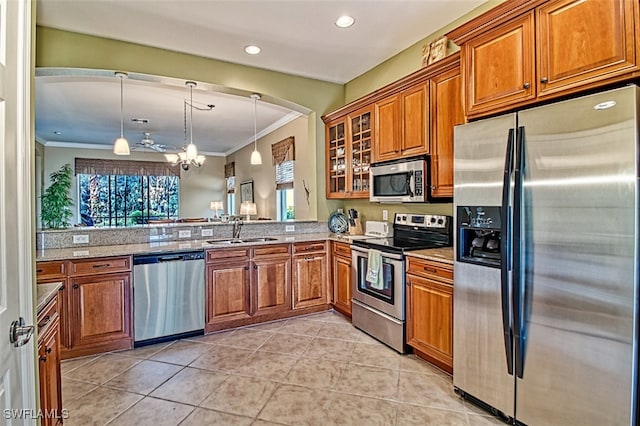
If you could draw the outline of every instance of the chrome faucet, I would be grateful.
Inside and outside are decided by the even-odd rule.
[[[238,217],[234,217],[232,222],[233,224],[233,238],[237,240],[240,236],[241,228],[243,224],[242,218]]]

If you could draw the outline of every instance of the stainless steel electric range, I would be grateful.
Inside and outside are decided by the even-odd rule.
[[[352,286],[352,324],[401,353],[405,353],[405,252],[412,250],[452,246],[452,220],[451,216],[395,213],[392,231],[387,238],[374,238],[354,241],[352,245]],[[380,265],[377,279],[367,280],[372,277],[369,265]]]

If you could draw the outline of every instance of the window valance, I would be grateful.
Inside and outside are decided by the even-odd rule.
[[[175,176],[180,177],[180,168],[171,166],[170,164],[163,162],[100,159],[80,158],[75,158],[75,175],[81,174],[96,175],[116,175],[139,176]]]
[[[291,161],[295,160],[295,140],[293,136],[289,137],[276,143],[272,144],[272,165],[279,165],[286,161]]]

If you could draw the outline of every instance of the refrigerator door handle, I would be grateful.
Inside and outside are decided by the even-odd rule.
[[[513,375],[513,334],[511,325],[509,295],[509,281],[511,265],[510,258],[511,246],[510,217],[510,204],[511,182],[514,166],[514,141],[515,129],[511,128],[509,131],[507,143],[502,191],[501,214],[501,237],[502,241],[501,245],[501,298],[503,333],[508,373]]]
[[[523,378],[524,358],[524,338],[522,324],[522,309],[521,298],[523,289],[522,282],[523,273],[522,268],[522,243],[523,239],[522,230],[522,212],[523,190],[524,154],[524,127],[519,127],[516,132],[515,181],[513,209],[513,232],[512,236],[513,242],[513,274],[512,303],[514,327],[515,370],[517,378]]]

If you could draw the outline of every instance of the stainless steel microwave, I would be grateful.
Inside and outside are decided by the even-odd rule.
[[[387,202],[391,203],[402,202],[428,202],[428,185],[429,179],[428,162],[428,158],[422,157],[417,159],[398,160],[384,163],[372,164],[370,168],[370,201],[383,203]]]

